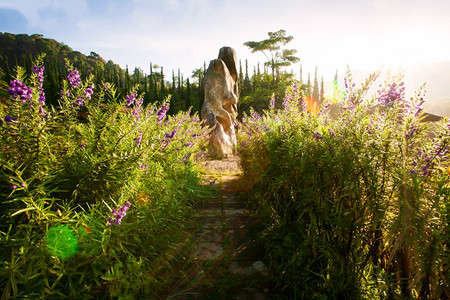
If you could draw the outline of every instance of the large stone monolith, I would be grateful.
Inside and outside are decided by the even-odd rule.
[[[229,47],[224,47],[220,49],[218,59],[212,60],[204,77],[203,82],[205,97],[201,112],[201,117],[204,124],[215,128],[211,131],[209,146],[209,155],[213,158],[224,158],[236,155],[236,146],[235,121],[237,116],[238,92],[238,85],[237,62],[235,50]]]

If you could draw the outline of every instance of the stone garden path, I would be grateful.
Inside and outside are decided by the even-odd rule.
[[[216,196],[196,205],[196,212],[189,228],[189,235],[184,246],[183,253],[195,262],[193,267],[185,274],[188,278],[185,283],[183,289],[175,299],[268,299],[269,288],[264,287],[264,280],[268,275],[267,263],[262,260],[264,253],[264,246],[256,242],[257,230],[246,203],[241,194],[245,187],[242,183],[241,177],[235,173],[239,172],[237,159],[232,160],[210,161],[203,164],[210,175],[204,175],[205,182],[215,186],[218,192]]]

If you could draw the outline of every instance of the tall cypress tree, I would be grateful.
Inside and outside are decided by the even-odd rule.
[[[317,76],[317,66],[315,69],[314,83],[313,88],[312,98],[316,100],[317,101],[319,101],[319,86]]]
[[[160,75],[161,79],[160,77],[161,86],[160,89],[160,93],[159,97],[162,99],[164,98],[166,90],[165,92],[165,85],[164,78],[163,67],[161,67]]]
[[[172,70],[172,83],[171,92],[172,96],[171,107],[173,107],[172,113],[174,113],[179,109],[174,107],[176,106],[178,101],[177,97],[176,88],[176,81],[174,73],[174,70]]]
[[[125,78],[125,88],[127,92],[130,90],[130,77],[128,67],[128,65],[126,65]]]
[[[252,93],[252,85],[251,81],[249,77],[248,70],[248,61],[246,58],[245,63],[245,70],[244,85],[243,89],[244,93],[244,95],[248,95],[251,91]]]
[[[186,82],[186,102],[185,109],[188,110],[190,108],[191,104],[191,90],[189,78],[188,78]]]
[[[9,58],[5,57],[5,72],[6,72],[5,76],[6,82],[10,82],[12,80],[12,76],[11,71],[9,64],[8,59]]]
[[[242,64],[240,59],[239,61],[239,71],[238,80],[239,94],[243,95],[243,87],[244,77],[242,69]]]
[[[320,87],[320,91],[319,106],[323,105],[324,101],[324,92],[325,94],[324,87],[324,82],[323,77],[322,75]]]
[[[302,64],[300,64],[300,71],[299,78],[300,82],[303,82],[302,75]]]
[[[311,85],[310,74],[308,71],[307,87],[308,85],[307,91],[307,95],[310,96],[311,96]]]

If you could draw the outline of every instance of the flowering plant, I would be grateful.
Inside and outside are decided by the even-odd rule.
[[[167,269],[155,271],[154,275],[146,277],[139,276],[156,264],[158,259],[177,243],[180,230],[184,225],[191,211],[189,202],[202,195],[210,193],[210,189],[201,186],[198,170],[192,158],[204,146],[207,133],[202,128],[197,115],[185,112],[167,116],[170,105],[168,98],[161,105],[156,103],[145,106],[138,88],[134,88],[123,100],[118,98],[114,84],[105,83],[96,85],[92,76],[83,80],[81,75],[71,64],[67,64],[67,77],[62,83],[61,97],[57,106],[47,106],[44,89],[46,78],[43,57],[38,57],[29,78],[21,67],[17,67],[16,77],[8,85],[9,98],[0,103],[0,251],[3,255],[0,260],[0,286],[7,287],[1,291],[3,299],[55,295],[72,298],[103,295],[105,287],[113,298],[139,289],[145,296],[150,293],[142,287],[151,287],[152,292],[166,290],[164,278],[175,271]],[[141,278],[130,283],[130,277]]]
[[[421,87],[411,99],[405,99],[405,87],[400,77],[388,78],[372,98],[367,99],[365,95],[380,73],[376,71],[357,89],[349,71],[345,83],[345,92],[340,102],[341,114],[331,114],[328,104],[324,103],[317,114],[306,113],[301,103],[289,100],[295,98],[295,86],[291,88],[283,109],[270,109],[257,117],[251,113],[243,118],[238,137],[241,162],[247,182],[254,185],[251,202],[263,227],[263,236],[276,280],[275,284],[285,287],[290,296],[338,298],[350,298],[417,297],[438,299],[447,297],[444,286],[448,286],[443,261],[448,260],[447,243],[448,237],[448,200],[450,196],[449,174],[450,124],[446,117],[435,123],[423,122],[424,91]]]

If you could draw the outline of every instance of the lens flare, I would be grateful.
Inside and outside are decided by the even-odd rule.
[[[306,97],[304,100],[306,104],[306,108],[309,113],[313,114],[317,114],[319,110],[319,106],[316,99],[315,99],[311,97]]]
[[[77,251],[77,239],[73,231],[65,225],[59,225],[51,228],[48,232],[45,237],[45,242],[47,246],[49,253],[62,259],[64,259],[74,255]]]

